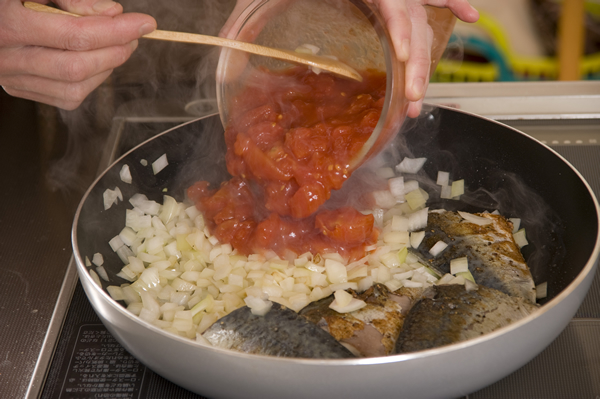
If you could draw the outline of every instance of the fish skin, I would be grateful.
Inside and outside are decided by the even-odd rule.
[[[405,316],[402,313],[402,301],[389,291],[385,285],[376,284],[359,295],[350,290],[354,297],[365,301],[367,306],[350,313],[339,313],[328,307],[335,298],[331,296],[310,304],[300,311],[300,315],[306,318],[316,325],[322,328],[343,344],[350,346],[355,354],[365,357],[384,356],[392,353]]]
[[[479,213],[475,215],[491,219],[492,223],[482,226],[464,221],[458,213],[447,211],[431,211],[428,216],[425,238],[417,249],[409,249],[428,265],[444,273],[450,273],[450,261],[455,258],[466,256],[469,262],[469,270],[477,284],[496,289],[509,295],[523,298],[534,305],[536,301],[536,294],[535,285],[530,271],[521,253],[520,249],[514,241],[512,230],[512,223],[502,216],[489,213]],[[444,241],[448,246],[442,253],[434,258],[428,250],[440,240]]]
[[[236,350],[247,353],[286,357],[309,358],[353,358],[353,354],[326,332],[293,311],[275,302],[271,309],[263,316],[254,315],[247,306],[239,308],[218,320],[201,335],[214,346]]]
[[[480,286],[473,290],[467,291],[464,285],[438,285],[424,291],[433,291],[433,298],[430,293],[423,292],[423,297],[415,303],[404,321],[402,330],[396,342],[396,353],[408,353],[443,346],[477,337],[512,323],[535,311],[538,307],[521,298],[511,296],[492,288]]]

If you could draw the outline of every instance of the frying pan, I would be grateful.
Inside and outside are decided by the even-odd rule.
[[[382,357],[345,360],[313,360],[252,355],[206,346],[161,330],[132,315],[93,281],[83,260],[97,252],[103,253],[111,285],[123,283],[115,274],[124,266],[107,242],[124,228],[127,199],[136,192],[160,202],[165,192],[181,201],[186,188],[198,179],[217,183],[227,178],[223,154],[225,150],[221,124],[217,115],[201,118],[167,131],[134,148],[109,167],[91,186],[82,200],[75,217],[72,233],[73,248],[82,285],[93,307],[106,327],[129,352],[152,370],[186,389],[211,398],[334,397],[354,398],[375,397],[448,398],[463,396],[487,386],[521,367],[548,346],[568,324],[586,295],[596,270],[600,247],[598,230],[600,213],[597,200],[582,176],[556,152],[525,134],[499,123],[449,108],[426,106],[418,119],[411,121],[384,153],[374,162],[392,165],[403,155],[428,157],[427,166],[419,178],[426,184],[441,169],[449,171],[453,179],[465,178],[467,193],[458,201],[447,200],[438,206],[499,210],[508,216],[522,216],[531,245],[525,253],[537,283],[548,281],[548,296],[538,311],[519,321],[476,339],[420,352]],[[105,190],[117,187],[126,199],[104,212],[102,195]],[[140,160],[151,162],[166,152],[169,165],[155,176]],[[130,166],[134,183],[125,185],[118,176],[124,163]]]

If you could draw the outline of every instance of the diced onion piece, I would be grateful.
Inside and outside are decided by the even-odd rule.
[[[120,171],[119,176],[120,174],[120,179],[124,182],[130,184],[132,183],[132,177],[131,175],[129,166],[126,164],[124,164]]]
[[[397,201],[394,195],[388,190],[380,190],[378,191],[374,191],[372,194],[377,207],[385,209],[391,208],[395,205]]]
[[[468,258],[466,257],[459,257],[461,258],[456,258],[451,260],[450,263],[450,273],[456,275],[457,273],[469,271],[468,266]]]
[[[516,233],[520,228],[521,220],[520,218],[509,218],[509,220],[513,225],[513,229],[512,233]]]
[[[244,297],[244,301],[254,315],[263,316],[271,309],[273,302],[257,297],[249,296],[245,298]]]
[[[411,232],[410,235],[410,243],[412,248],[418,248],[423,240],[425,236],[425,232],[423,231],[420,231],[416,232]]]
[[[169,223],[174,217],[178,216],[179,207],[177,201],[172,196],[164,195],[163,198],[163,203],[161,211],[158,216],[165,225]]]
[[[332,309],[339,313],[348,313],[353,312],[362,308],[366,306],[367,304],[363,301],[356,298],[352,298],[350,302],[345,306],[340,306],[337,302],[337,300],[334,300],[328,307]]]
[[[492,223],[492,219],[487,218],[469,213],[460,211],[458,211],[458,214],[464,219],[468,222],[471,223],[482,226]]]
[[[345,265],[340,262],[330,259],[325,260],[325,265],[326,273],[327,277],[332,284],[343,283],[347,282],[347,273]]]
[[[390,179],[395,177],[395,173],[393,169],[390,167],[381,167],[383,168],[378,168],[376,171],[377,176],[383,179]]]
[[[105,281],[109,282],[109,278],[107,273],[104,267],[102,266],[97,266],[96,269],[97,274]]]
[[[407,231],[390,231],[392,232],[385,233],[383,236],[383,240],[385,243],[392,244],[408,244],[410,239],[409,236],[409,232]]]
[[[455,278],[456,277],[449,273],[447,273],[438,280],[436,284],[440,285],[444,285],[449,283],[449,282]]]
[[[334,293],[334,297],[336,302],[339,307],[345,307],[350,303],[353,298],[351,294],[346,291],[342,290],[336,290]]]
[[[463,179],[452,182],[451,189],[451,197],[453,198],[457,198],[464,194],[464,179]]]
[[[411,231],[419,230],[424,228],[427,226],[428,214],[428,208],[424,208],[415,212],[414,212],[408,216],[408,230]]]
[[[166,153],[162,155],[152,163],[152,168],[154,175],[158,174],[161,171],[167,166],[168,166],[168,162]]]
[[[403,202],[405,198],[404,178],[402,176],[396,177],[388,179],[388,184],[389,190],[396,200],[396,201]]]
[[[474,282],[469,279],[465,279],[465,287],[466,291],[473,291],[478,289],[478,285]]]
[[[402,283],[404,284],[402,285],[408,288],[419,288],[424,286],[422,282],[417,282],[409,280],[404,280]]]
[[[400,173],[409,173],[414,174],[418,173],[423,166],[427,159],[428,158],[411,158],[405,157],[401,162],[401,163],[396,166],[396,170]]]
[[[524,228],[522,228],[512,235],[516,244],[521,248],[529,244],[526,238],[526,233]]]
[[[405,194],[405,199],[409,205],[412,210],[418,209],[426,204],[428,197],[424,193],[424,191],[420,189],[417,189],[412,191]]]
[[[124,245],[124,243],[120,237],[119,235],[118,235],[114,237],[109,241],[109,245],[115,252]]]
[[[419,189],[419,185],[418,181],[414,180],[409,180],[404,182],[404,194],[406,194],[412,191]]]
[[[441,186],[448,186],[449,184],[449,172],[442,171],[438,171],[437,179],[436,184],[437,184]]]
[[[445,185],[441,186],[440,198],[445,199],[451,199],[452,197],[452,190],[450,185]]]
[[[114,190],[108,189],[106,189],[103,194],[103,198],[104,210],[108,210],[114,204],[116,204],[119,197],[119,193]]]
[[[100,279],[98,275],[93,269],[89,269],[89,273],[93,281],[100,287],[102,287],[102,285]]]
[[[438,241],[429,251],[430,254],[435,257],[437,256],[442,252],[448,247],[448,246],[449,245],[442,241]]]
[[[472,275],[470,271],[466,271],[464,272],[460,272],[456,273],[456,277],[461,277],[474,283],[475,283],[474,277]]]
[[[547,282],[545,282],[538,284],[536,287],[536,299],[542,299],[547,297]]]
[[[104,262],[104,261],[103,257],[101,253],[96,253],[93,255],[92,262],[92,263],[96,265],[97,266],[102,266]]]
[[[109,294],[113,299],[117,301],[124,300],[125,298],[122,288],[118,286],[107,286],[106,289]]]
[[[394,231],[408,231],[408,218],[403,216],[398,215],[394,215],[393,217],[392,215],[391,230]]]

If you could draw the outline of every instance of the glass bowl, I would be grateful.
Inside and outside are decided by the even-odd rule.
[[[408,103],[404,97],[404,63],[397,60],[391,39],[381,16],[375,7],[360,0],[255,0],[237,18],[228,33],[228,38],[281,49],[294,50],[303,45],[310,44],[320,49],[319,55],[334,56],[359,71],[376,70],[386,73],[386,90],[384,103],[380,118],[373,132],[361,150],[353,159],[349,166],[354,169],[386,146],[399,130],[406,116]],[[267,68],[272,71],[293,67],[289,63],[261,56],[247,54],[238,50],[222,49],[217,69],[217,100],[222,123],[226,129],[235,106],[233,99],[245,86],[252,84],[253,74],[257,68]]]

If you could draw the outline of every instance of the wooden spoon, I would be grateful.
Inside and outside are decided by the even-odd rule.
[[[152,39],[188,43],[212,45],[226,47],[281,60],[314,67],[345,77],[359,81],[363,81],[361,75],[355,70],[349,66],[339,61],[325,57],[301,53],[289,50],[277,49],[240,41],[218,37],[196,34],[160,30],[156,30],[151,33],[141,37]],[[78,17],[81,15],[75,14],[34,2],[24,2],[24,6],[29,9],[43,12],[67,15]]]

